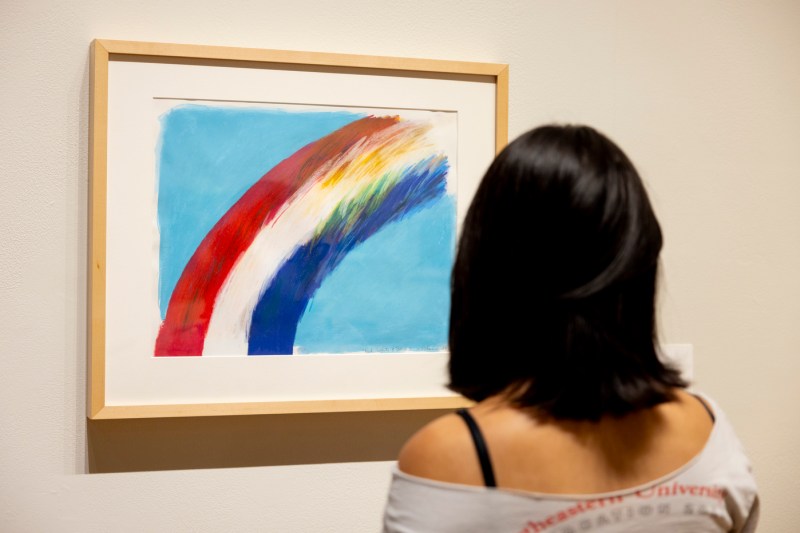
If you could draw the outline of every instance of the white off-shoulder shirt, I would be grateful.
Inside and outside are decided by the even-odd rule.
[[[701,395],[714,413],[715,423],[704,448],[691,461],[672,473],[644,485],[609,493],[582,495],[555,495],[441,482],[409,475],[395,467],[384,518],[383,533],[519,533],[646,532],[650,533],[673,532],[709,533],[754,531],[758,518],[757,488],[748,458],[728,419],[710,398]]]

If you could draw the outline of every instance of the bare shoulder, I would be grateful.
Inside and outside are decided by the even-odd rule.
[[[440,481],[476,485],[483,485],[481,475],[475,454],[475,449],[468,430],[463,420],[455,414],[450,414],[430,422],[411,437],[401,450],[398,460],[398,468],[407,474]]]

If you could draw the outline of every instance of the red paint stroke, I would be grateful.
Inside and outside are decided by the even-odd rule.
[[[345,152],[357,142],[396,123],[399,117],[367,117],[353,122],[306,146],[278,164],[257,181],[222,217],[205,237],[185,267],[170,298],[165,318],[160,327],[154,350],[154,356],[200,356],[218,292],[241,254],[250,246],[260,229],[274,219],[283,205],[328,161]]]

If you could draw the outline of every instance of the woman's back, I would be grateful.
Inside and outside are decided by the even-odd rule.
[[[487,445],[498,489],[486,489],[475,445],[463,420],[454,415],[441,418],[419,432],[402,450],[387,508],[385,531],[469,531],[562,532],[591,530],[622,531],[751,531],[757,518],[755,485],[745,456],[727,420],[715,406],[709,410],[697,397],[678,391],[675,400],[618,420],[604,419],[598,422],[542,422],[497,400],[483,402],[471,410]]]
[[[578,494],[616,491],[646,483],[672,472],[688,462],[702,450],[711,432],[713,421],[706,409],[697,398],[683,391],[676,391],[677,400],[618,419],[607,417],[597,422],[583,421],[538,421],[524,411],[497,400],[482,402],[470,411],[481,429],[491,455],[493,468],[500,487],[517,490],[561,494]],[[468,428],[459,417],[454,415],[439,419],[418,433],[404,448],[399,458],[399,469],[413,475],[449,482],[481,486],[485,484]]]

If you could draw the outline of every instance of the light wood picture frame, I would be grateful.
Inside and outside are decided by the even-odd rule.
[[[457,176],[457,191],[453,193],[457,224],[461,221],[481,177],[494,155],[507,144],[508,110],[508,65],[501,64],[95,39],[91,46],[88,361],[88,418],[103,419],[456,408],[469,402],[443,388],[447,352],[382,354],[308,355],[268,357],[158,357],[158,338],[166,320],[159,313],[158,261],[162,220],[157,217],[159,197],[158,172],[163,172],[164,157],[155,154],[165,144],[165,111],[178,106],[230,106],[242,109],[260,106],[277,115],[290,106],[334,114],[358,108],[386,113],[446,115],[452,147],[450,174]],[[181,143],[183,129],[175,138]]]

